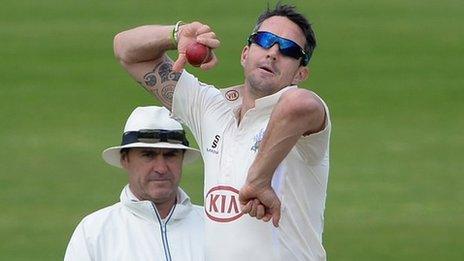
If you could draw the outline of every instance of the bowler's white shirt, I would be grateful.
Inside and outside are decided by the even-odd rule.
[[[240,215],[240,208],[238,200],[238,192],[245,182],[248,170],[255,157],[274,106],[283,92],[296,86],[287,87],[272,95],[264,97],[255,101],[255,108],[248,110],[238,126],[237,113],[240,106],[242,97],[240,88],[232,88],[220,90],[200,82],[192,75],[184,70],[174,92],[172,113],[175,118],[179,119],[191,129],[199,145],[204,161],[205,171],[204,201],[206,216],[205,230],[206,244],[206,259],[211,261],[280,260],[293,261],[302,260],[326,260],[326,255],[322,243],[323,221],[329,166],[329,140],[331,125],[327,106],[324,104],[326,112],[326,126],[322,131],[301,138],[275,171],[272,184],[282,203],[281,220],[278,228],[274,228],[271,222],[266,223],[246,215]]]

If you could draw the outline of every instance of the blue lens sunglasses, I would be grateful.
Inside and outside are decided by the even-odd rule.
[[[298,44],[291,40],[280,37],[272,33],[263,31],[259,31],[250,35],[248,39],[248,45],[254,43],[258,45],[263,48],[267,49],[271,48],[274,44],[278,43],[279,47],[279,50],[283,55],[297,59],[302,58],[301,65],[305,66],[309,63],[310,55],[303,50]]]

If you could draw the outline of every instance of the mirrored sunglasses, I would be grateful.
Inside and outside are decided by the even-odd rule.
[[[279,46],[279,50],[283,55],[297,59],[302,58],[301,65],[305,66],[308,64],[310,57],[298,44],[291,40],[284,38],[278,36],[272,33],[263,31],[259,31],[250,35],[248,39],[248,43],[250,46],[253,42],[263,48],[268,49],[272,47],[276,42]]]

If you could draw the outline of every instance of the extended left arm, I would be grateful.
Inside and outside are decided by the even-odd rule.
[[[307,135],[318,132],[324,128],[325,120],[325,112],[324,107],[320,99],[311,92],[304,89],[291,89],[282,94],[271,115],[263,140],[261,141],[258,153],[248,172],[247,181],[240,191],[239,198],[242,208],[242,212],[248,213],[252,216],[267,222],[272,218],[274,226],[277,226],[280,218],[280,201],[271,186],[271,183],[274,172],[278,166],[287,155],[302,135]]]

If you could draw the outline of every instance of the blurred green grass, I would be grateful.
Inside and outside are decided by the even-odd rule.
[[[327,203],[324,242],[330,260],[463,260],[464,252],[460,247],[464,243],[464,182],[462,178],[464,111],[463,73],[464,33],[462,29],[464,8],[460,0],[432,1],[366,1],[289,1],[310,17],[316,29],[319,45],[311,65],[312,76],[304,85],[318,92],[329,103],[333,124],[330,176]],[[189,68],[203,81],[225,86],[243,81],[239,58],[240,52],[257,16],[266,5],[267,1],[125,1],[69,1],[44,0],[40,1],[6,1],[0,10],[0,123],[0,140],[3,148],[0,152],[0,197],[2,209],[0,216],[0,260],[62,260],[67,242],[77,222],[88,213],[117,201],[122,187],[126,182],[125,174],[118,169],[105,165],[100,156],[102,150],[119,142],[125,120],[134,106],[154,104],[154,100],[128,77],[112,56],[112,38],[118,31],[149,23],[173,24],[180,19],[187,21],[199,20],[210,24],[222,40],[222,46],[217,52],[221,62],[218,67],[207,73]],[[202,165],[198,164],[185,169],[182,185],[196,203],[202,204]]]

